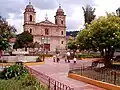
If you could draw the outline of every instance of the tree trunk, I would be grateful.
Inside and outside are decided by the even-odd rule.
[[[101,56],[104,57],[104,51],[103,50],[99,51],[101,52]]]
[[[0,50],[0,59],[2,55],[2,50]]]
[[[105,58],[104,56],[105,62],[104,60],[105,67],[110,68],[112,67],[112,63],[111,59],[113,58],[114,53],[114,49],[110,47],[107,47],[109,48],[105,50]]]
[[[104,64],[106,68],[111,68],[112,66],[112,64],[110,56],[105,56],[104,60]]]

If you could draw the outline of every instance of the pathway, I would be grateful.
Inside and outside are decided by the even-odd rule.
[[[60,63],[54,63],[52,59],[53,58],[48,58],[45,60],[45,64],[32,66],[28,66],[34,69],[39,72],[44,73],[44,74],[49,76],[54,79],[65,84],[66,85],[67,85],[75,89],[76,90],[106,90],[101,88],[100,88],[96,86],[85,83],[84,82],[75,80],[67,77],[69,69],[69,64],[67,63],[63,63],[65,62],[61,60]],[[80,62],[82,63],[86,62],[85,63],[89,64],[91,62],[84,61],[84,62]]]

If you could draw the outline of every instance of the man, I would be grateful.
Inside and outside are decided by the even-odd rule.
[[[57,56],[53,55],[53,62],[55,62],[56,57]]]
[[[68,50],[67,55],[68,64],[70,62],[69,58],[70,60],[70,52]]]

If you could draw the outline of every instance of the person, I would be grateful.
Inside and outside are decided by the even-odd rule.
[[[56,55],[57,63],[60,61],[59,56],[59,54]]]
[[[67,61],[67,55],[65,55],[65,64]]]
[[[74,57],[73,61],[74,59],[74,63],[76,63],[76,57]]]
[[[68,64],[70,62],[69,58],[70,60],[70,52],[68,50],[67,55]]]
[[[55,62],[56,57],[57,56],[53,55],[53,61]]]

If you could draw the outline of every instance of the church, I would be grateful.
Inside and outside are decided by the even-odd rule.
[[[56,12],[56,13],[55,17],[54,15],[55,21],[54,23],[50,21],[49,21],[47,17],[45,17],[45,20],[40,22],[36,22],[36,13],[34,8],[32,4],[31,3],[30,1],[29,3],[26,7],[24,13],[24,21],[23,30],[26,31],[27,31],[33,35],[33,42],[37,42],[41,45],[43,45],[44,50],[52,51],[56,51],[56,49],[59,50],[65,50],[66,48],[66,15],[65,15],[63,10],[60,5]]]

